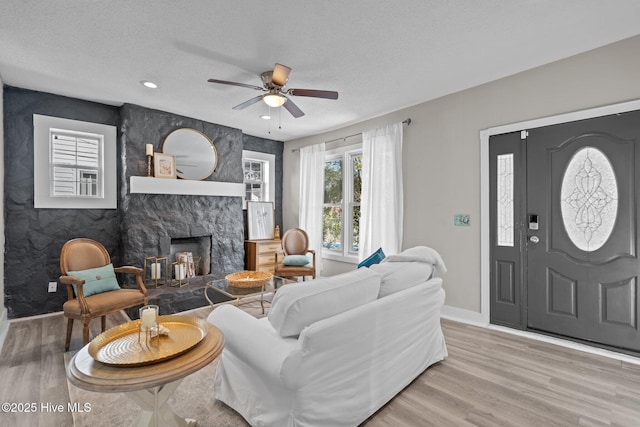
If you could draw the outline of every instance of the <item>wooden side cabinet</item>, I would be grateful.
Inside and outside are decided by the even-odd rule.
[[[268,271],[274,273],[275,253],[276,251],[281,249],[281,240],[245,240],[245,262],[247,270],[256,271]]]

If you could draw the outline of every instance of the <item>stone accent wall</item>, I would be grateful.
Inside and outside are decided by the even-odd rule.
[[[114,263],[120,263],[120,219],[118,210],[34,209],[34,185],[33,114],[38,114],[117,126],[119,121],[119,108],[40,92],[4,86],[5,177],[4,190],[5,212],[5,303],[9,318],[13,318],[59,311],[67,297],[66,287],[59,285],[56,293],[48,293],[48,281],[57,281],[60,274],[59,257],[62,245],[71,238],[86,237],[100,241],[108,250]]]
[[[129,176],[146,176],[145,144],[152,143],[160,152],[164,137],[174,129],[185,127],[197,129],[213,139],[219,156],[217,169],[208,180],[242,183],[242,152],[246,140],[250,150],[276,153],[276,207],[276,221],[281,222],[282,142],[247,136],[239,130],[134,105],[116,107],[45,93],[4,86],[5,183],[4,187],[5,219],[5,304],[9,319],[60,311],[67,298],[66,288],[59,285],[56,293],[48,293],[47,288],[48,281],[56,281],[60,274],[59,257],[61,248],[66,241],[78,237],[87,237],[101,242],[110,253],[114,265],[132,264],[142,266],[144,256],[170,254],[170,238],[212,235],[211,274],[218,276],[244,268],[244,215],[241,198],[168,195],[129,194]],[[104,210],[64,209],[33,209],[33,113],[117,126],[119,130],[118,147],[118,185],[119,191],[118,209]]]

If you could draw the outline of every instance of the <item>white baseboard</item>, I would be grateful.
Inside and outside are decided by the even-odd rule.
[[[2,307],[0,313],[0,353],[1,351],[8,332],[9,326],[9,321],[7,315],[7,311],[5,307]]]
[[[485,318],[481,313],[473,311],[450,306],[444,305],[441,311],[441,317],[446,319],[482,327],[487,327],[489,324],[489,319]]]
[[[495,330],[506,333],[556,345],[588,353],[626,362],[631,364],[640,365],[640,358],[617,352],[587,345],[564,339],[537,333],[490,324],[489,319],[482,315],[481,313],[444,305],[441,311],[441,318],[484,328]]]

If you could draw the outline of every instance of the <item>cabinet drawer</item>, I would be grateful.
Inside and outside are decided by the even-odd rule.
[[[268,242],[262,243],[258,245],[258,253],[261,254],[270,253],[274,253],[278,250],[281,249],[281,244],[278,240],[277,242]]]
[[[247,240],[245,243],[245,261],[246,269],[251,270],[260,270],[273,272],[275,260],[275,252],[281,250],[281,240]]]
[[[273,265],[275,262],[275,252],[271,253],[267,253],[258,255],[257,261],[258,265],[262,265],[267,264]]]

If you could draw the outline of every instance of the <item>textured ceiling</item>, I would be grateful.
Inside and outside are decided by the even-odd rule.
[[[167,0],[60,0],[56,1],[4,0],[0,1],[0,74],[5,84],[116,105],[131,103],[241,129],[247,134],[281,140],[288,140],[348,125],[602,46],[640,33],[640,0],[407,0],[395,2],[386,0],[318,1],[294,0],[275,1]],[[208,77],[261,86],[259,74],[278,62],[292,67],[288,87],[333,90],[340,92],[339,100],[291,97],[306,115],[296,120],[285,110],[272,111],[273,120],[267,121],[258,118],[268,110],[262,101],[238,112],[231,107],[260,94],[248,88],[209,84]],[[152,80],[160,85],[156,90],[145,89],[139,81]]]

